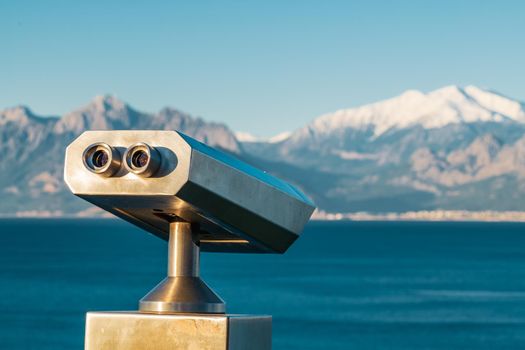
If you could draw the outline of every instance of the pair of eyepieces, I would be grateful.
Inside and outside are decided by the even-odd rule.
[[[84,152],[83,157],[84,164],[88,170],[101,176],[110,177],[117,173],[121,166],[123,158],[126,169],[130,172],[143,177],[151,177],[157,172],[161,164],[161,158],[160,154],[155,148],[143,143],[137,143],[127,148],[127,149],[122,157],[120,153],[116,148],[104,143],[95,143],[87,148]]]

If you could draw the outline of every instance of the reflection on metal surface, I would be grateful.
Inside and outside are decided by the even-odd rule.
[[[195,314],[157,315],[123,312],[89,312],[86,317],[85,350],[161,350],[183,349],[214,350],[271,350],[271,316],[231,315],[201,315]]]
[[[213,242],[215,244],[246,244],[250,243],[246,240],[238,239],[216,239],[214,240],[200,239],[200,243],[211,243]]]

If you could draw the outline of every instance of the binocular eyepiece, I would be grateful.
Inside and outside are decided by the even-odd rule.
[[[98,142],[89,146],[83,153],[82,157],[84,165],[88,170],[96,174],[106,177],[111,177],[118,171],[121,165],[121,158],[120,154],[116,148],[112,147],[107,144],[102,142]]]
[[[154,175],[160,168],[162,161],[160,153],[154,148],[143,142],[136,143],[127,148],[122,156],[118,149],[102,142],[98,142],[86,148],[82,155],[84,166],[90,171],[96,174],[106,177],[110,177],[116,174],[122,167],[122,162],[127,171],[143,177],[149,177]]]

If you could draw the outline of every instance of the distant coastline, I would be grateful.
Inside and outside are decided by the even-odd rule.
[[[410,211],[399,213],[376,213],[362,212],[340,213],[330,213],[323,211],[316,211],[311,219],[317,220],[332,221],[346,220],[357,221],[471,221],[494,222],[525,222],[525,211],[493,211],[489,210],[483,211],[451,210],[433,210],[429,211]]]
[[[311,220],[324,221],[425,221],[462,221],[466,222],[470,221],[487,222],[525,222],[525,211],[493,211],[489,210],[483,211],[451,210],[411,211],[396,213],[374,213],[364,212],[332,213],[319,210],[314,212]],[[111,219],[116,217],[111,214],[96,208],[92,208],[75,214],[66,214],[61,211],[21,211],[10,214],[0,214],[0,219],[19,218],[37,218],[98,219],[102,218]]]

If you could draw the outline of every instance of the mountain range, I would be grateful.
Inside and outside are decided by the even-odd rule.
[[[85,130],[138,129],[175,129],[232,154],[295,184],[312,197],[320,209],[327,212],[351,212],[364,211],[375,213],[444,209],[449,210],[470,210],[525,211],[525,104],[495,92],[472,86],[464,87],[449,86],[427,93],[411,90],[393,98],[355,108],[341,110],[318,117],[302,128],[281,134],[268,140],[262,140],[245,133],[235,133],[224,124],[208,122],[172,108],[165,108],[156,113],[141,112],[111,95],[96,97],[87,105],[60,117],[38,116],[24,105],[0,111],[0,145],[3,151],[0,160],[0,213],[4,215],[30,216],[35,215],[74,215],[89,216],[95,213],[87,204],[71,195],[62,181],[63,159],[66,145]]]

